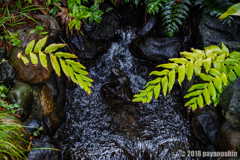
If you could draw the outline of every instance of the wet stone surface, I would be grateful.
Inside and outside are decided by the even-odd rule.
[[[133,93],[137,93],[138,90],[142,89],[147,82],[154,78],[147,75],[156,67],[147,61],[142,61],[132,56],[128,49],[128,44],[135,36],[132,31],[121,31],[122,41],[117,43],[113,42],[107,53],[99,57],[97,60],[86,66],[91,78],[95,80],[92,97],[90,97],[76,85],[73,85],[67,89],[67,95],[69,102],[65,107],[66,117],[66,121],[59,129],[55,135],[60,144],[63,154],[64,159],[68,160],[83,159],[89,158],[90,159],[156,159],[172,157],[173,158],[181,159],[180,153],[190,149],[190,144],[189,139],[191,139],[189,122],[181,113],[181,106],[178,88],[174,87],[173,92],[164,98],[162,94],[159,96],[158,100],[154,100],[149,104],[143,106],[139,103],[134,103],[111,97],[104,98],[100,91],[102,86],[107,83],[112,82],[111,68],[115,66],[125,73],[131,83],[129,87],[133,89]]]

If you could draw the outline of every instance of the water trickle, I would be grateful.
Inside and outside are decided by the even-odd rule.
[[[67,119],[65,123],[59,129],[55,136],[59,141],[63,151],[63,157],[66,159],[84,159],[88,158],[93,159],[146,159],[175,158],[179,159],[182,151],[188,150],[190,146],[188,138],[191,137],[188,122],[183,116],[180,111],[181,105],[177,88],[164,98],[161,94],[157,100],[153,100],[150,104],[146,104],[142,108],[140,103],[120,102],[118,105],[114,104],[109,106],[111,99],[104,99],[100,92],[100,90],[103,84],[111,82],[110,73],[111,67],[115,66],[121,69],[129,78],[131,82],[131,87],[134,93],[143,88],[147,81],[151,80],[148,75],[152,70],[150,63],[142,61],[132,56],[128,49],[128,45],[131,40],[136,37],[133,30],[125,31],[121,30],[122,40],[119,42],[113,42],[107,53],[101,56],[94,62],[87,66],[91,78],[95,80],[93,95],[90,97],[80,89],[80,87],[74,86],[68,89],[67,92],[70,102],[65,108]]]

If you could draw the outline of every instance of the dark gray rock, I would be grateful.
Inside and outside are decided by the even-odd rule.
[[[9,62],[5,61],[6,62],[0,62],[0,81],[3,81],[3,83],[7,83],[8,81],[8,83],[13,81],[15,77],[15,73],[13,68],[11,64]]]
[[[16,103],[20,104],[20,108],[16,113],[20,115],[22,121],[29,117],[30,114],[32,109],[33,102],[33,98],[32,87],[29,85],[25,83],[22,83],[15,79],[12,84],[10,89],[9,90],[6,94],[7,98],[7,101],[12,104]]]
[[[233,23],[232,21],[231,28],[227,23],[223,24],[216,18],[212,16],[204,15],[201,20],[199,26],[198,44],[199,48],[203,48],[207,46],[214,45],[216,45],[221,46],[222,42],[228,47],[229,47],[230,51],[236,50],[240,50],[240,29],[239,31],[240,23],[240,18],[238,17],[234,17],[235,21]]]
[[[156,25],[157,19],[157,17],[153,15],[148,15],[146,19],[146,23],[145,21],[143,25],[142,23],[142,26],[140,30],[140,35],[143,36],[147,35],[148,34],[153,31],[157,24]]]
[[[53,17],[49,15],[38,14],[34,14],[36,15],[33,15],[33,18],[38,21],[39,21],[41,26],[46,29],[47,32],[48,30],[50,37],[55,38],[53,39],[59,38],[60,31],[60,27],[56,19]]]
[[[95,58],[101,54],[103,54],[106,50],[107,52],[107,43],[103,41],[88,39],[83,35],[79,35],[75,33],[71,36],[69,38],[70,45],[73,47],[74,51],[79,58],[83,58],[90,59]]]
[[[94,40],[98,40],[105,41],[110,39],[114,37],[115,36],[115,32],[119,29],[119,22],[120,16],[118,12],[110,5],[106,4],[101,4],[100,7],[100,11],[101,9],[104,13],[101,17],[101,23],[99,23],[99,24],[94,21],[91,25],[85,24],[87,25],[83,25],[83,33],[87,35],[90,38]],[[108,8],[112,8],[110,11],[106,12],[105,12],[106,10]]]
[[[1,81],[6,84],[7,83],[8,83],[12,82],[15,77],[15,73],[13,68],[11,64],[7,61],[3,61],[4,58],[6,53],[5,54],[5,49],[1,47],[0,48],[0,81]]]
[[[53,141],[50,137],[46,136],[42,136],[41,139],[38,140],[38,139],[32,141],[31,149],[34,148],[52,148],[50,149],[39,149],[33,150],[27,154],[27,159],[30,160],[48,160],[60,160],[60,151],[54,150],[55,149],[59,149],[55,144],[54,146]]]
[[[222,108],[222,113],[225,117],[228,122],[229,120],[230,125],[235,129],[240,131],[240,94],[240,78],[238,78],[223,91],[220,97],[220,104]]]
[[[219,150],[223,150],[225,151],[235,149],[240,143],[240,132],[236,130],[234,130],[231,126],[228,121],[227,121],[223,123],[219,131],[217,138],[217,145]]]
[[[30,122],[25,125],[26,127],[27,125],[26,129],[29,133],[33,133],[33,132],[38,130],[38,128],[43,126],[42,123],[42,122],[35,118],[33,118]]]
[[[109,97],[116,98],[124,100],[128,100],[130,101],[133,97],[133,93],[131,88],[127,86],[131,85],[130,84],[129,78],[119,69],[116,67],[112,67],[111,70],[111,76],[113,80],[113,82],[105,84],[101,87],[101,90],[100,90],[104,97]]]
[[[191,122],[191,125],[193,132],[197,139],[198,139],[205,145],[209,144],[211,142],[212,144],[216,144],[217,136],[218,131],[221,125],[219,118],[216,111],[214,107],[205,106],[203,109],[197,109],[195,113]]]
[[[181,48],[182,42],[181,44],[181,39],[178,37],[172,37],[174,38],[166,37],[162,38],[154,37],[143,37],[133,40],[130,44],[129,49],[133,56],[138,57],[142,59],[146,59],[159,63],[166,63],[170,57],[171,58],[178,57]]]

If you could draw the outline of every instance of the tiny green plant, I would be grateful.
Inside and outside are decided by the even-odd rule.
[[[79,5],[79,7],[77,7],[78,5],[73,5],[73,6],[72,12],[69,13],[70,16],[74,18],[69,24],[69,28],[70,30],[75,26],[77,30],[80,30],[81,22],[82,18],[84,20],[88,18],[89,18],[89,24],[92,24],[93,21],[97,21],[95,22],[100,23],[101,21],[101,15],[105,13],[97,8],[100,6],[98,4],[94,5],[93,5],[89,8],[80,4]]]
[[[223,90],[230,84],[235,81],[236,77],[240,77],[240,52],[235,52],[229,53],[229,49],[222,43],[222,49],[215,45],[209,46],[204,48],[204,50],[192,49],[192,52],[181,52],[182,58],[172,58],[168,60],[174,63],[161,64],[156,67],[166,68],[161,71],[153,71],[148,75],[155,75],[159,77],[147,83],[144,90],[140,90],[140,94],[134,95],[134,99],[131,101],[135,102],[150,103],[154,95],[156,100],[158,98],[161,90],[163,91],[164,97],[167,95],[167,91],[169,94],[174,86],[176,74],[178,74],[178,82],[181,87],[182,83],[186,76],[190,82],[192,78],[194,73],[202,79],[204,83],[194,85],[188,90],[188,94],[183,97],[186,98],[192,98],[184,105],[190,107],[194,112],[197,107],[203,108],[205,105],[209,105],[213,102],[216,107],[219,102],[219,97]]]
[[[39,40],[35,46],[35,40],[32,40],[26,47],[25,51],[25,55],[24,55],[20,52],[18,53],[17,58],[22,60],[25,65],[29,65],[30,62],[26,56],[30,56],[31,63],[35,66],[39,65],[38,64],[38,60],[37,53],[39,56],[40,62],[43,67],[47,70],[48,68],[47,61],[47,57],[45,56],[49,55],[50,57],[51,63],[54,70],[59,77],[61,76],[61,68],[69,80],[71,79],[71,80],[82,88],[87,94],[91,95],[91,89],[93,80],[87,77],[88,73],[88,72],[84,70],[87,68],[80,63],[73,60],[71,59],[75,59],[78,58],[76,55],[68,53],[60,52],[56,52],[54,55],[54,52],[58,50],[57,49],[67,46],[64,44],[52,44],[46,47],[44,51],[42,51],[42,49],[46,42],[48,38],[48,36],[43,37],[45,38]],[[59,64],[60,61],[60,66]]]
[[[33,132],[33,135],[37,137],[39,134],[40,136],[40,132],[42,129],[42,127],[39,127],[38,130]]]
[[[39,35],[49,34],[47,33],[49,32],[46,32],[44,28],[42,26],[38,26],[38,25],[34,28],[36,29],[34,29],[29,32],[30,34],[40,31]]]
[[[12,113],[13,115],[16,111],[16,109],[20,107],[20,105],[16,103],[14,104],[8,104],[4,99],[6,98],[6,94],[5,94],[8,90],[8,89],[4,84],[0,82],[0,107],[3,107],[7,109],[7,111]]]

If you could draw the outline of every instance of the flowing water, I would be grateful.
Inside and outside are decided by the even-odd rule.
[[[74,159],[163,159],[170,158],[181,159],[181,152],[190,149],[189,137],[191,139],[189,122],[182,114],[180,108],[182,107],[179,96],[179,91],[175,88],[172,92],[164,98],[161,94],[157,100],[154,99],[150,104],[142,105],[138,103],[125,102],[118,100],[104,99],[100,92],[100,88],[106,83],[111,82],[110,71],[111,67],[115,66],[121,69],[129,78],[131,82],[130,86],[135,94],[151,79],[148,75],[152,70],[150,62],[142,61],[132,56],[128,49],[128,45],[132,39],[136,37],[134,30],[129,30],[125,31],[121,30],[122,41],[117,42],[113,42],[107,53],[106,53],[87,66],[91,78],[95,80],[93,95],[90,97],[75,84],[67,89],[67,93],[70,103],[65,106],[65,110],[67,118],[66,122],[62,125],[55,135],[61,145],[63,152],[63,158],[67,160]]]

